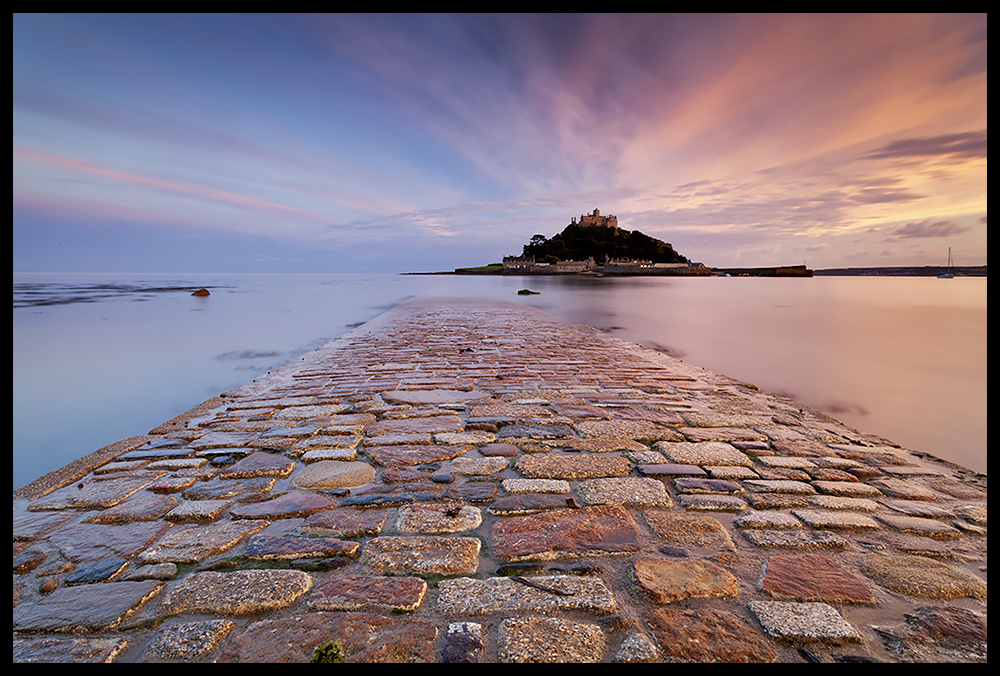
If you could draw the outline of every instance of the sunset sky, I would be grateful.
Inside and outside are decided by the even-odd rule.
[[[585,212],[616,214],[621,225],[669,241],[680,253],[711,266],[806,264],[811,268],[944,264],[950,246],[957,265],[987,264],[987,15],[13,15],[13,271],[242,272],[401,272],[486,264],[516,253],[536,232],[550,237]]]

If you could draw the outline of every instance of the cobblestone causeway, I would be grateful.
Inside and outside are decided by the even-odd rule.
[[[13,493],[13,662],[306,662],[320,645],[336,640],[347,662],[986,662],[986,477],[845,426],[796,402],[518,303],[443,301],[406,303],[301,358],[139,436],[119,442]]]

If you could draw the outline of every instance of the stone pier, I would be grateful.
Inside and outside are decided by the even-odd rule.
[[[793,401],[519,303],[443,301],[406,303],[321,348],[141,435],[119,442],[13,493],[13,662],[304,662],[322,658],[356,662],[986,662],[986,477],[861,432]]]

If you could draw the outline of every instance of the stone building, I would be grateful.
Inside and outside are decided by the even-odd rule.
[[[618,229],[618,221],[615,215],[600,216],[599,209],[595,208],[592,214],[581,215],[579,222],[580,225],[590,226],[607,227]],[[577,224],[577,219],[573,217],[572,223]]]

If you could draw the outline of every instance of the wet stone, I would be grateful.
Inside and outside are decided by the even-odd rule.
[[[743,487],[738,483],[732,481],[717,479],[685,478],[679,478],[674,480],[674,484],[678,491],[685,493],[739,494],[744,492]]]
[[[434,641],[438,630],[433,626],[409,617],[399,617],[363,612],[308,612],[288,617],[254,623],[233,637],[226,646],[219,661],[247,663],[308,663],[315,648],[322,643],[335,640],[342,646],[345,653],[344,661],[349,663],[408,662],[430,663],[435,661]]]
[[[573,506],[568,502],[575,499],[559,494],[539,494],[525,493],[502,497],[492,502],[488,509],[489,513],[500,516],[522,515],[557,509],[562,509]]]
[[[478,568],[478,559],[481,543],[477,538],[432,536],[392,537],[381,536],[366,542],[359,562],[379,573],[396,575],[407,574],[424,575],[431,574],[454,575],[475,573]]]
[[[777,639],[784,641],[819,642],[836,644],[863,641],[860,633],[851,625],[831,606],[825,603],[809,602],[804,603],[777,601],[755,601],[750,603],[749,607],[767,633]]]
[[[69,638],[58,636],[15,636],[13,640],[13,663],[36,663],[34,662],[79,664],[86,663],[112,663],[125,650],[130,640],[124,637],[98,638]]]
[[[520,453],[515,445],[507,443],[491,443],[483,446],[479,449],[480,454],[486,457],[516,457]]]
[[[638,420],[597,420],[580,422],[575,425],[586,438],[618,438],[634,440],[659,441],[683,441],[683,436],[673,429],[656,423]]]
[[[272,488],[276,480],[270,477],[259,477],[250,479],[224,480],[217,478],[210,481],[197,484],[183,493],[184,498],[191,500],[211,500],[236,499],[250,495],[260,495],[269,492]]]
[[[164,601],[164,606],[168,613],[182,613],[240,615],[250,614],[287,607],[310,590],[314,581],[308,573],[295,570],[243,570],[229,573],[221,573],[209,571],[194,573],[184,578],[170,590]]]
[[[358,542],[340,540],[328,537],[280,537],[268,535],[253,535],[248,539],[244,554],[250,560],[265,560],[309,558],[341,556],[352,556],[356,554],[360,546]]]
[[[813,494],[816,490],[810,484],[802,482],[789,480],[755,480],[751,479],[743,482],[749,490],[754,492],[771,493]]]
[[[369,437],[375,437],[386,434],[409,434],[414,433],[433,434],[455,432],[463,432],[462,420],[456,415],[437,415],[433,416],[384,420],[371,424],[366,430]]]
[[[672,462],[680,464],[709,465],[727,465],[751,467],[753,463],[749,457],[728,443],[726,442],[657,442],[653,447],[662,453]]]
[[[875,487],[861,482],[835,481],[816,481],[812,483],[818,491],[829,495],[862,498],[882,497],[882,493]]]
[[[548,512],[519,517],[512,517],[499,521],[491,527],[492,553],[498,558],[505,561],[518,561],[530,559],[550,560],[563,556],[583,556],[627,553],[639,550],[641,545],[638,527],[626,509],[618,505],[610,505]]]
[[[738,512],[747,508],[747,504],[739,498],[732,496],[708,494],[683,494],[678,496],[678,501],[680,505],[689,510],[700,511]]]
[[[554,441],[544,441],[546,445],[556,449],[592,452],[596,453],[620,451],[643,452],[649,452],[648,448],[641,443],[632,439],[580,438],[571,438]],[[662,462],[662,455],[658,456]]]
[[[97,584],[60,587],[36,602],[16,606],[13,611],[13,631],[18,632],[48,632],[71,633],[98,632],[115,628],[125,619],[161,591],[165,585],[156,581],[124,581]]]
[[[475,504],[481,504],[489,502],[493,500],[499,491],[495,483],[488,481],[474,481],[460,484],[451,488],[443,498],[450,500]]]
[[[940,562],[922,556],[904,555],[871,555],[859,564],[860,571],[880,585],[892,591],[914,597],[948,599],[965,597],[986,598],[986,582],[967,572]]]
[[[101,511],[84,520],[89,523],[120,524],[141,521],[151,521],[161,518],[168,512],[178,506],[182,502],[177,496],[161,495],[138,494],[115,506]]]
[[[872,500],[865,498],[857,498],[828,495],[817,495],[809,497],[809,505],[822,509],[845,510],[849,510],[867,512],[875,512],[879,507],[878,503]]]
[[[527,478],[542,479],[557,479],[576,480],[596,477],[623,476],[629,473],[632,465],[628,459],[618,455],[564,454],[554,454],[550,453],[524,456],[516,463],[516,469]]]
[[[63,527],[49,536],[49,542],[56,547],[68,559],[75,562],[123,558],[130,558],[159,536],[170,531],[170,524],[154,521],[116,525],[82,524]]]
[[[577,489],[585,504],[592,505],[618,504],[632,506],[661,507],[670,507],[673,503],[663,483],[657,479],[626,477],[619,478],[602,478],[590,479],[580,484]]]
[[[303,532],[340,538],[377,535],[383,527],[386,519],[386,512],[378,510],[360,510],[341,508],[312,513],[303,523],[300,528]]]
[[[946,606],[938,607],[924,607],[905,615],[905,622],[892,626],[878,626],[872,627],[881,635],[892,638],[897,651],[907,660],[923,662],[952,662],[985,661],[987,657],[987,620],[985,615],[969,609]]]
[[[466,458],[462,457],[456,458],[451,463],[453,471],[458,474],[471,475],[486,475],[498,473],[506,469],[509,465],[509,461],[504,457],[496,457],[476,458]]]
[[[147,662],[163,661],[178,662],[187,662],[196,660],[208,654],[226,637],[232,632],[236,625],[228,620],[213,620],[201,622],[192,622],[170,625],[162,628],[147,649],[144,657]]]
[[[743,495],[744,500],[753,508],[759,510],[798,508],[804,508],[809,506],[810,500],[804,495],[781,493],[755,493],[751,492]]]
[[[706,471],[696,465],[683,465],[667,463],[659,463],[655,464],[641,464],[637,466],[637,471],[642,475],[646,476],[663,477],[686,476],[702,477],[707,476]]]
[[[498,630],[498,656],[501,662],[512,663],[585,663],[602,661],[605,648],[605,637],[600,625],[570,621],[558,618],[524,618],[503,620]]]
[[[766,565],[764,578],[760,581],[760,588],[778,600],[817,601],[836,603],[853,603],[874,604],[874,599],[863,581],[838,563],[826,557],[815,555],[803,556],[772,556]]]
[[[878,515],[879,520],[900,532],[909,534],[938,539],[951,539],[961,537],[961,531],[940,520],[896,514],[883,514]]]
[[[30,503],[28,507],[28,511],[69,510],[105,509],[115,506],[164,476],[165,472],[145,473],[135,476],[78,482],[53,492],[46,496]]]
[[[168,532],[150,547],[138,556],[140,563],[183,562],[196,562],[229,549],[248,536],[270,525],[268,521],[256,520],[234,522],[222,522],[214,524],[176,528]]]
[[[868,516],[854,512],[799,509],[793,509],[792,513],[808,525],[814,528],[825,529],[868,530],[876,530],[880,528],[878,522]]]
[[[646,611],[643,616],[661,649],[664,658],[683,661],[736,663],[775,662],[777,655],[764,638],[754,629],[729,611],[710,609],[686,610],[667,608]]]
[[[185,523],[215,521],[222,517],[233,502],[229,500],[201,500],[199,501],[187,501],[180,504],[164,516],[166,520],[177,523]]]
[[[499,437],[503,439],[516,439],[520,438],[529,439],[555,439],[571,437],[575,436],[572,428],[566,425],[542,425],[512,424],[501,427],[499,433]]]
[[[321,461],[309,465],[295,475],[291,481],[291,485],[297,488],[309,490],[318,490],[358,486],[371,482],[375,476],[375,469],[367,463],[360,462]]]
[[[150,564],[139,566],[128,571],[126,575],[123,579],[128,580],[141,580],[145,579],[162,580],[169,580],[176,576],[177,572],[177,566],[172,563],[161,563],[159,564]]]
[[[64,580],[64,584],[70,585],[100,583],[110,580],[120,573],[129,563],[124,559],[110,559],[108,560],[90,561],[79,564]]]
[[[309,598],[309,610],[331,611],[336,610],[342,611],[359,610],[364,609],[403,612],[412,612],[419,607],[425,596],[428,587],[425,581],[416,577],[395,577],[351,575],[330,578],[315,588]]]
[[[564,480],[550,479],[505,479],[502,484],[505,491],[509,493],[527,493],[531,492],[540,493],[567,493],[571,490],[568,482]]]
[[[244,479],[262,477],[286,478],[295,470],[295,462],[281,455],[261,452],[256,452],[242,459],[236,463],[222,470],[219,478],[226,479]]]
[[[917,484],[911,481],[893,478],[887,478],[872,480],[872,485],[884,494],[893,498],[898,498],[906,500],[937,500],[937,494],[933,491]]]
[[[733,524],[736,528],[755,529],[797,529],[803,527],[803,523],[791,515],[778,511],[761,511],[753,510],[741,514],[734,519]]]
[[[727,529],[716,519],[707,515],[681,513],[664,510],[645,510],[645,519],[650,528],[663,539],[665,544],[687,547],[694,547],[710,549],[734,550],[735,546],[730,537]]]
[[[319,494],[297,491],[293,491],[279,496],[271,500],[235,505],[230,511],[232,518],[249,518],[276,519],[300,517],[304,517],[315,512],[334,507],[336,503]]]
[[[400,533],[414,534],[419,533],[423,534],[452,533],[473,530],[482,524],[482,516],[480,510],[472,506],[450,503],[439,504],[418,504],[401,506],[398,510],[395,528]]]
[[[640,560],[633,563],[633,574],[640,587],[647,591],[657,603],[663,604],[676,602],[690,598],[714,598],[735,596],[739,592],[740,583],[732,574],[710,561],[696,560],[671,561],[667,560]]]
[[[762,529],[747,529],[742,532],[745,539],[752,544],[759,547],[782,548],[799,550],[818,549],[843,549],[847,547],[848,541],[837,534],[826,531],[782,531]]]
[[[472,446],[450,445],[443,445],[404,444],[400,445],[380,446],[371,446],[366,448],[366,453],[377,463],[384,466],[399,465],[417,465],[427,463],[440,462],[460,456],[473,448]]]
[[[493,577],[482,580],[465,577],[442,581],[439,585],[438,608],[443,614],[474,615],[492,614],[500,612],[509,613],[572,611],[581,611],[605,615],[616,610],[616,602],[611,591],[600,578],[591,576],[561,575],[548,575],[523,578]]]

